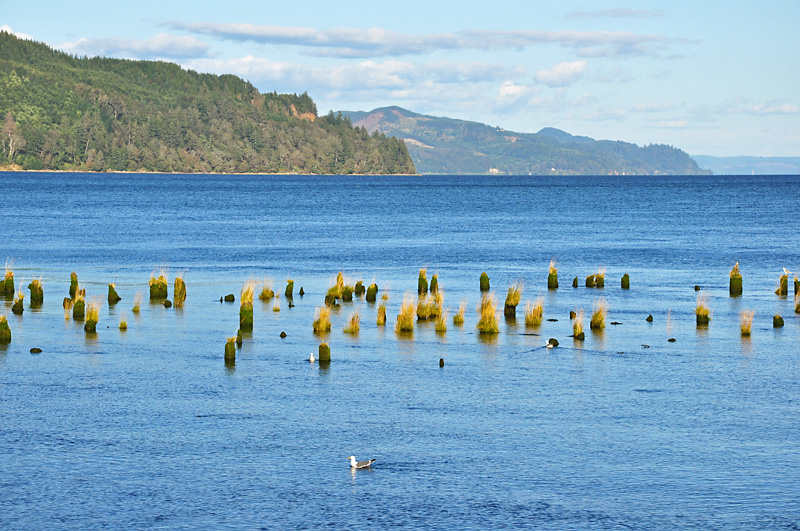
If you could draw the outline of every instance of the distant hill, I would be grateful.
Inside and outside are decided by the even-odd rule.
[[[418,114],[399,107],[386,107],[367,112],[342,111],[342,115],[349,116],[355,126],[365,127],[369,132],[381,132],[404,140],[419,173],[480,174],[494,173],[548,175],[560,174],[583,175],[628,174],[677,174],[688,175],[710,173],[700,169],[693,159],[683,151],[667,145],[650,145],[642,147],[627,142],[598,140],[582,136],[575,136],[555,128],[546,128],[534,134],[509,131],[475,122]]]
[[[700,167],[711,171],[717,175],[749,175],[753,174],[760,175],[800,175],[800,157],[752,157],[748,156],[726,157],[719,157],[696,155],[693,157]]]
[[[355,173],[414,173],[414,166],[403,141],[353,127],[349,119],[332,113],[318,118],[315,102],[307,95],[260,93],[253,85],[233,75],[198,74],[170,63],[99,58],[79,58],[53,50],[45,44],[20,39],[4,31],[0,34],[0,168],[93,171],[233,172],[350,174]]]

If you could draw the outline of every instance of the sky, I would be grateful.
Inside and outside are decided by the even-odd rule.
[[[418,113],[476,121],[518,132],[535,132],[552,126],[575,135],[645,144],[669,144],[694,155],[800,156],[800,0],[729,1],[537,1],[533,0],[457,1],[379,0],[346,2],[287,0],[205,2],[173,0],[39,2],[0,0],[0,28],[75,55],[170,61],[199,72],[239,75],[264,92],[310,93],[322,115],[331,110],[365,111],[394,104]]]

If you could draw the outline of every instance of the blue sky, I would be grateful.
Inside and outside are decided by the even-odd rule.
[[[260,91],[309,92],[322,115],[329,110],[366,110],[395,104],[420,113],[477,121],[521,132],[535,132],[544,127],[555,127],[577,135],[639,143],[667,143],[695,155],[800,156],[800,0],[619,2],[453,1],[345,2],[229,1],[46,2],[3,2],[0,27],[74,54],[167,60],[198,71],[236,74],[252,82]]]

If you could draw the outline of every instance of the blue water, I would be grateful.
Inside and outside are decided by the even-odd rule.
[[[800,271],[798,177],[425,177],[127,175],[1,173],[0,255],[9,258],[18,284],[41,278],[46,303],[17,317],[2,301],[14,339],[0,349],[0,529],[520,529],[800,529],[800,321],[791,298],[773,294],[782,268]],[[412,335],[396,335],[393,324],[405,292],[415,294],[420,267],[438,275],[450,313],[467,300],[466,324],[437,334],[431,322],[419,323]],[[247,279],[271,279],[280,294],[288,277],[295,280],[294,308],[283,298],[255,305],[255,326],[230,368],[223,363],[223,344],[238,328],[238,304],[220,304],[221,295],[238,292]],[[357,299],[334,310],[332,332],[322,337],[311,332],[315,310],[338,271],[351,280],[375,281],[388,297],[388,326],[375,326],[376,306]],[[475,333],[478,276],[486,270],[501,306],[509,283],[520,280],[525,286],[516,322],[500,318],[500,334],[491,338]],[[181,311],[145,302],[138,317],[130,312],[135,293],[147,294],[150,273],[167,266],[171,283],[176,273],[184,273],[189,298]],[[73,269],[91,298],[103,299],[97,335],[89,335],[61,309]],[[543,296],[546,320],[541,327],[525,329],[522,307]],[[600,333],[588,330],[588,313],[601,297],[609,304],[608,326]],[[696,284],[714,314],[707,329],[695,326]],[[744,296],[728,297],[728,272],[738,260],[744,279]],[[586,341],[574,342],[568,312],[586,310]],[[327,367],[305,361],[323,339],[331,345],[333,362]],[[756,310],[751,338],[739,334],[739,311]],[[605,289],[583,288],[583,278],[603,267],[606,271]],[[354,337],[341,331],[353,311],[361,312],[361,332]],[[372,469],[351,472],[346,458],[378,458]],[[550,259],[559,267],[560,290],[545,289]],[[112,308],[105,303],[107,284],[114,281],[123,300]],[[785,317],[785,328],[771,328],[775,312]],[[623,273],[631,274],[631,290],[618,288]],[[542,348],[550,336],[561,342],[554,350]],[[116,328],[122,314],[128,315],[128,331]]]

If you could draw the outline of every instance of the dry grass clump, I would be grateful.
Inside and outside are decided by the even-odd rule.
[[[140,312],[141,304],[141,303],[143,299],[143,294],[140,292],[136,292],[135,296],[134,297],[134,304],[132,308],[132,312],[137,314]]]
[[[453,317],[453,324],[458,326],[463,325],[464,321],[465,312],[467,307],[467,301],[465,300],[461,302],[458,310]]]
[[[331,330],[330,313],[330,309],[327,305],[316,308],[315,315],[315,319],[312,326],[313,327],[313,331],[319,333],[323,332],[327,332]]]
[[[740,312],[740,328],[742,336],[750,336],[751,334],[752,323],[754,318],[755,310],[744,310]]]
[[[521,299],[521,295],[523,287],[520,282],[515,282],[509,287],[507,297],[505,302],[505,306],[510,307],[516,307],[519,303]]]
[[[85,315],[87,321],[91,321],[98,322],[99,318],[100,304],[98,300],[92,298],[86,305]]]
[[[479,320],[476,326],[480,333],[485,334],[494,334],[499,333],[499,326],[496,314],[496,303],[493,293],[483,295],[479,308]]]
[[[603,288],[604,286],[604,279],[606,271],[604,267],[600,267],[598,270],[597,274],[595,276],[595,287],[598,288]]]
[[[275,298],[274,303],[273,301],[272,311],[275,312],[280,312],[281,310],[280,303],[278,298]]]
[[[435,322],[435,328],[436,332],[442,333],[446,332],[447,324],[446,325],[448,315],[446,310],[442,310],[436,317]]]
[[[605,299],[600,299],[594,302],[592,316],[590,322],[590,329],[601,329],[605,327],[605,320],[607,313],[608,309],[608,305]]]
[[[328,295],[332,295],[336,299],[341,299],[343,294],[345,285],[344,281],[343,272],[338,272],[335,283],[331,286],[329,288],[327,292]]]
[[[730,273],[730,278],[741,278],[741,275],[738,260],[733,267]]]
[[[256,285],[256,282],[252,280],[248,280],[243,286],[240,293],[240,306],[248,306],[252,307]]]
[[[85,313],[85,319],[84,330],[88,332],[96,332],[96,325],[99,319],[100,301],[96,299],[92,299],[86,304]]]
[[[440,316],[443,310],[443,303],[444,295],[442,290],[435,293],[430,293],[424,297],[420,296],[417,305],[417,316],[418,320],[434,319]]]
[[[382,303],[378,306],[376,324],[380,326],[384,326],[386,322],[386,303]]]
[[[269,300],[275,297],[275,294],[273,288],[273,280],[266,277],[263,283],[261,291],[259,295],[259,299],[263,301]]]
[[[348,321],[344,328],[343,327],[343,332],[351,334],[357,334],[360,329],[360,319],[361,321],[360,313],[356,311],[350,314]]]
[[[540,297],[533,303],[527,301],[524,313],[525,317],[525,326],[533,327],[541,325],[543,318],[543,309],[544,299]]]
[[[584,312],[581,308],[576,314],[572,321],[573,335],[575,339],[583,339],[585,336],[583,329]]]
[[[416,309],[416,315],[418,320],[426,320],[431,316],[431,311],[430,296],[422,297],[422,296],[418,298]]]
[[[711,319],[711,313],[710,309],[708,305],[708,297],[701,295],[697,297],[696,307],[695,311],[697,324],[707,324]]]
[[[408,293],[404,297],[396,322],[396,331],[401,332],[408,332],[413,331],[415,314],[416,316],[414,300]]]
[[[128,327],[127,318],[126,314],[123,312],[120,317],[119,326],[119,330],[123,331],[127,330]]]

